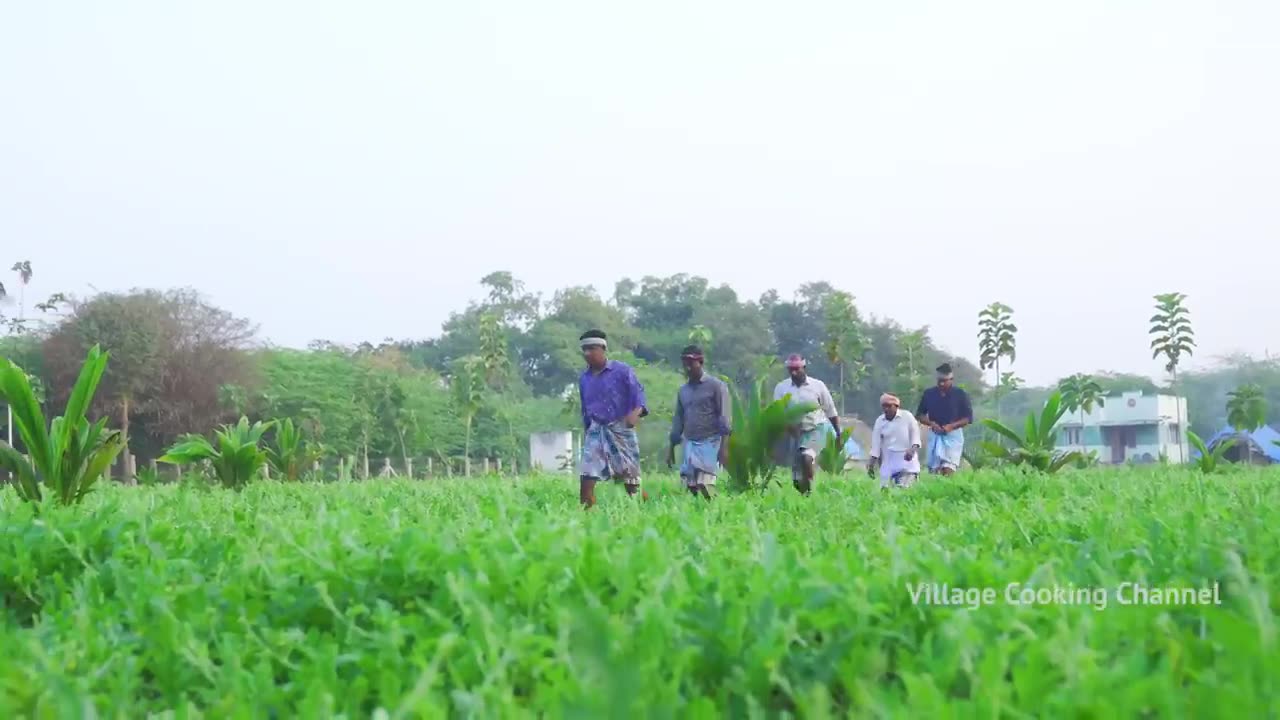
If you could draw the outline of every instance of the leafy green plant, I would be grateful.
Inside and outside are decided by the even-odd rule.
[[[1077,451],[1077,456],[1073,463],[1075,468],[1083,470],[1095,467],[1100,464],[1101,460],[1097,450],[1089,450],[1087,451]]]
[[[203,436],[187,435],[172,446],[158,461],[164,463],[185,465],[207,461],[211,464],[216,478],[222,486],[234,489],[242,488],[261,473],[268,460],[268,453],[260,445],[263,435],[275,425],[275,421],[250,423],[243,415],[236,425],[224,425],[215,434],[216,446]]]
[[[1087,456],[1078,451],[1057,452],[1057,424],[1068,409],[1062,402],[1062,394],[1056,391],[1050,395],[1038,417],[1035,412],[1028,413],[1023,434],[1020,435],[999,421],[992,419],[982,420],[985,426],[1009,441],[1009,445],[986,441],[982,445],[994,459],[1017,465],[1023,465],[1043,473],[1054,473],[1069,465],[1074,465]]]
[[[278,423],[275,429],[273,446],[267,448],[267,458],[272,472],[282,479],[293,481],[301,479],[306,471],[324,455],[324,447],[306,439],[301,428],[295,426],[291,418],[287,418],[282,422]]]
[[[791,426],[818,407],[811,403],[801,403],[789,407],[790,395],[773,401],[767,387],[767,378],[763,378],[752,386],[745,400],[737,390],[733,388],[733,432],[729,437],[726,471],[730,481],[730,488],[736,491],[762,490],[768,487],[777,469],[774,456],[776,448]]]
[[[1211,474],[1217,472],[1224,468],[1226,462],[1224,458],[1226,452],[1237,444],[1237,440],[1233,438],[1224,438],[1211,449],[1207,447],[1205,442],[1193,431],[1188,430],[1186,434],[1193,447],[1198,451],[1199,455],[1194,464],[1202,473]]]
[[[137,470],[136,477],[136,481],[139,486],[149,487],[163,484],[164,481],[157,469],[150,467],[142,467]]]
[[[91,424],[85,415],[108,363],[109,354],[95,346],[89,350],[62,416],[54,418],[48,426],[27,374],[7,359],[0,357],[0,396],[12,408],[13,423],[27,451],[25,456],[7,443],[0,440],[0,467],[9,471],[16,479],[18,493],[25,501],[43,500],[42,485],[48,488],[59,502],[72,505],[83,499],[126,446],[120,432],[106,430],[106,417]]]
[[[848,453],[846,449],[846,445],[852,433],[852,428],[845,428],[838,435],[833,432],[828,435],[824,447],[820,450],[817,460],[819,467],[825,472],[832,474],[843,474],[848,460]]]
[[[1186,294],[1174,292],[1156,295],[1156,312],[1150,319],[1151,326],[1148,332],[1153,338],[1150,344],[1153,359],[1164,354],[1166,362],[1165,369],[1170,372],[1175,383],[1177,379],[1177,368],[1183,356],[1192,356],[1196,345],[1188,311],[1185,305]]]

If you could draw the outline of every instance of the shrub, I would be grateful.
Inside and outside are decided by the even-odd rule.
[[[158,461],[173,464],[191,464],[207,461],[212,465],[215,477],[224,488],[241,489],[261,473],[268,460],[268,452],[261,447],[260,442],[266,431],[275,425],[274,421],[265,423],[257,421],[251,426],[245,416],[235,425],[225,425],[215,433],[216,446],[207,439],[198,435],[187,435],[172,446]]]
[[[119,432],[106,430],[106,417],[91,424],[85,416],[107,365],[109,355],[95,345],[88,353],[68,400],[63,415],[53,419],[46,429],[46,421],[27,374],[7,359],[0,358],[0,395],[12,408],[14,425],[27,451],[26,456],[0,440],[0,466],[15,475],[18,492],[23,499],[35,502],[43,499],[42,485],[52,491],[54,497],[63,504],[74,504],[82,500],[125,447],[125,440]]]
[[[1085,460],[1085,456],[1077,451],[1057,452],[1057,425],[1067,409],[1062,403],[1061,392],[1054,392],[1048,399],[1039,415],[1032,411],[1026,418],[1024,433],[1020,435],[997,420],[991,419],[983,420],[983,424],[1009,441],[1010,445],[984,441],[982,446],[996,460],[1025,466],[1044,473],[1054,473],[1069,465],[1076,465]]]
[[[790,427],[817,407],[810,402],[788,407],[789,395],[773,401],[766,387],[767,379],[762,379],[751,387],[745,400],[737,390],[733,389],[733,431],[729,438],[726,469],[730,482],[730,488],[736,491],[761,490],[767,487],[776,472],[775,451]]]

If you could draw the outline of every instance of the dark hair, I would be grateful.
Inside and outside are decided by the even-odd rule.
[[[936,368],[936,372],[943,374],[948,374],[952,373],[952,366],[948,363],[945,362]]]
[[[689,355],[694,355],[701,356],[704,354],[702,350],[699,346],[695,345],[689,345],[684,348],[681,352],[682,356]]]
[[[607,341],[607,336],[603,331],[596,329],[590,329],[579,337],[579,340],[585,340],[589,338],[597,338]]]

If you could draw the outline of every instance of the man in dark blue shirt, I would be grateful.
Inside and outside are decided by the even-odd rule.
[[[924,390],[916,415],[917,419],[931,430],[931,438],[928,456],[928,465],[930,472],[950,476],[959,468],[962,458],[964,439],[963,428],[973,422],[973,413],[970,399],[966,391],[954,386],[953,370],[949,364],[945,363],[937,368],[937,386]]]

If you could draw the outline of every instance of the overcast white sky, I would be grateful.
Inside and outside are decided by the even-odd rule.
[[[1102,368],[1158,374],[1145,334],[1154,292],[1188,292],[1204,361],[1227,351],[1280,352],[1276,292],[1280,247],[1280,3],[1265,0],[1008,2],[404,2],[14,2],[0,8],[0,263],[30,258],[37,273],[31,294],[193,285],[221,306],[260,322],[264,336],[280,344],[433,336],[449,313],[481,294],[477,280],[491,270],[509,269],[536,291],[592,282],[608,297],[618,277],[690,272],[754,296],[773,286],[787,296],[803,281],[827,280],[855,294],[865,312],[923,325],[950,351],[974,358],[977,310],[995,299],[1014,306],[1020,327],[1018,373],[1032,383]]]

